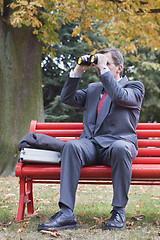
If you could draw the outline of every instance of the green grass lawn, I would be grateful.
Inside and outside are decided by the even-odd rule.
[[[73,240],[77,239],[81,240],[85,239],[90,240],[120,240],[124,239],[131,240],[139,240],[143,239],[148,240],[160,240],[160,186],[131,186],[129,194],[129,201],[126,210],[126,218],[128,226],[124,231],[104,231],[103,227],[108,217],[110,217],[112,194],[112,186],[98,185],[79,185],[77,195],[75,210],[74,212],[78,223],[78,230],[65,230],[53,233],[58,236],[54,237],[49,234],[43,234],[37,231],[38,223],[47,221],[53,214],[59,210],[58,206],[59,194],[59,185],[54,185],[34,184],[34,199],[35,215],[31,217],[25,217],[25,220],[18,223],[16,221],[16,216],[18,205],[19,189],[18,178],[8,177],[6,178],[0,178],[0,240],[37,240],[42,239],[46,240],[55,239]],[[136,216],[142,216],[142,219]]]

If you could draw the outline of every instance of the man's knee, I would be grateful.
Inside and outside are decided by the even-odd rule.
[[[61,162],[63,163],[70,162],[68,163],[72,165],[75,164],[80,164],[82,168],[84,164],[83,161],[83,157],[81,149],[80,144],[78,144],[78,140],[70,140],[66,142],[64,147],[63,150],[61,157]]]
[[[66,142],[64,147],[63,150],[67,150],[65,149],[70,150],[75,150],[77,148],[76,141],[77,140],[70,140]]]
[[[125,141],[121,140],[120,140],[118,141],[117,141],[112,144],[111,157],[112,158],[116,159],[115,160],[117,159],[118,161],[122,161],[126,159],[126,158],[130,160],[132,159],[132,155],[130,149],[128,145]]]

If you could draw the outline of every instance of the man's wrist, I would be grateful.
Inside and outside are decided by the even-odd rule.
[[[71,79],[72,78],[81,78],[82,74],[82,73],[75,72],[74,70],[71,70],[69,75]]]
[[[100,74],[102,75],[107,72],[111,70],[106,66],[100,69]]]
[[[73,70],[75,73],[82,74],[84,71],[83,66],[77,65],[76,66]]]

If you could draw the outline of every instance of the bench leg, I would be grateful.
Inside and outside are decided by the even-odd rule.
[[[20,187],[19,198],[19,203],[18,208],[17,217],[16,221],[19,222],[19,221],[24,219],[25,205],[25,179],[24,177],[20,177],[19,180]]]
[[[18,208],[17,217],[16,221],[18,222],[24,219],[25,207],[26,203],[27,205],[27,215],[29,216],[33,214],[34,213],[33,200],[32,186],[32,182],[27,182],[27,192],[26,189],[26,178],[24,177],[20,177],[19,181],[20,187],[19,200],[19,204]]]
[[[27,182],[27,195],[26,193],[27,197],[27,216],[33,215],[34,213],[33,198],[33,186],[32,182]]]

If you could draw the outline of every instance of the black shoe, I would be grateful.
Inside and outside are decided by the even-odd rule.
[[[61,212],[57,212],[57,213],[50,217],[49,221],[50,221],[56,218],[60,213]]]
[[[45,223],[41,223],[38,225],[38,229],[37,230],[39,231],[44,230],[48,231],[47,230],[53,229],[57,230],[68,229],[75,229],[77,228],[76,219],[74,215],[74,214],[71,216],[66,216],[60,211],[50,218],[50,221],[49,221]]]
[[[126,226],[126,220],[124,215],[119,212],[115,211],[116,210],[112,210],[112,212],[110,213],[112,213],[111,217],[106,223],[104,229],[107,230],[121,230],[125,228]]]

